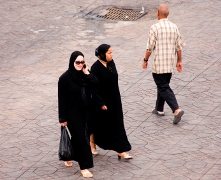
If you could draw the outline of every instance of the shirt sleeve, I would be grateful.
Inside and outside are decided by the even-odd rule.
[[[185,45],[186,45],[181,35],[180,34],[178,28],[177,30],[177,34],[178,34],[176,42],[176,51],[182,50]]]
[[[154,30],[153,26],[151,26],[148,37],[147,44],[147,48],[146,49],[150,52],[151,52],[155,49],[156,39],[157,39],[156,36],[156,32]]]

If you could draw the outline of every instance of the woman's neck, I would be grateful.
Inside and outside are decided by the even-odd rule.
[[[106,67],[107,67],[107,62],[104,61],[99,59],[100,62]]]

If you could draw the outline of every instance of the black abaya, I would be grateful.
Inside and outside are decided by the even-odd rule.
[[[92,98],[94,103],[93,106],[94,110],[93,113],[93,117],[89,124],[90,133],[94,134],[95,145],[96,144],[103,149],[108,150],[113,150],[119,153],[125,152],[131,150],[131,146],[127,138],[126,132],[124,127],[123,114],[121,99],[118,83],[118,74],[115,65],[114,61],[108,62],[106,67],[98,60],[92,65],[91,70],[92,74],[98,78],[99,82],[99,93],[93,93]],[[102,105],[106,105],[108,110],[101,110]]]
[[[73,160],[78,162],[81,170],[91,168],[93,167],[93,162],[92,155],[89,143],[89,137],[87,129],[87,124],[89,113],[88,105],[91,98],[91,91],[97,83],[96,79],[92,74],[86,75],[82,74],[82,79],[84,83],[80,83],[77,79],[73,78],[73,74],[70,73],[70,71],[66,71],[59,79],[58,86],[58,93],[59,123],[67,122],[72,138],[71,140],[74,152]]]

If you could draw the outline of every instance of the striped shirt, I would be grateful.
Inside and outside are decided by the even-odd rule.
[[[155,73],[160,74],[167,73],[171,73],[173,72],[173,68],[176,63],[177,57],[177,51],[181,50],[185,45],[185,44],[180,34],[176,25],[171,22],[166,18],[164,19],[160,19],[159,22],[151,26],[147,43],[147,50],[153,54],[152,72]]]

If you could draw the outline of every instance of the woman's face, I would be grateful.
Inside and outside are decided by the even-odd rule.
[[[79,55],[74,62],[74,65],[75,69],[79,71],[82,70],[84,63],[85,65],[84,57],[80,55]]]
[[[105,56],[106,54],[106,60],[109,61],[107,62],[112,61],[113,57],[112,50],[111,46],[106,53]]]

